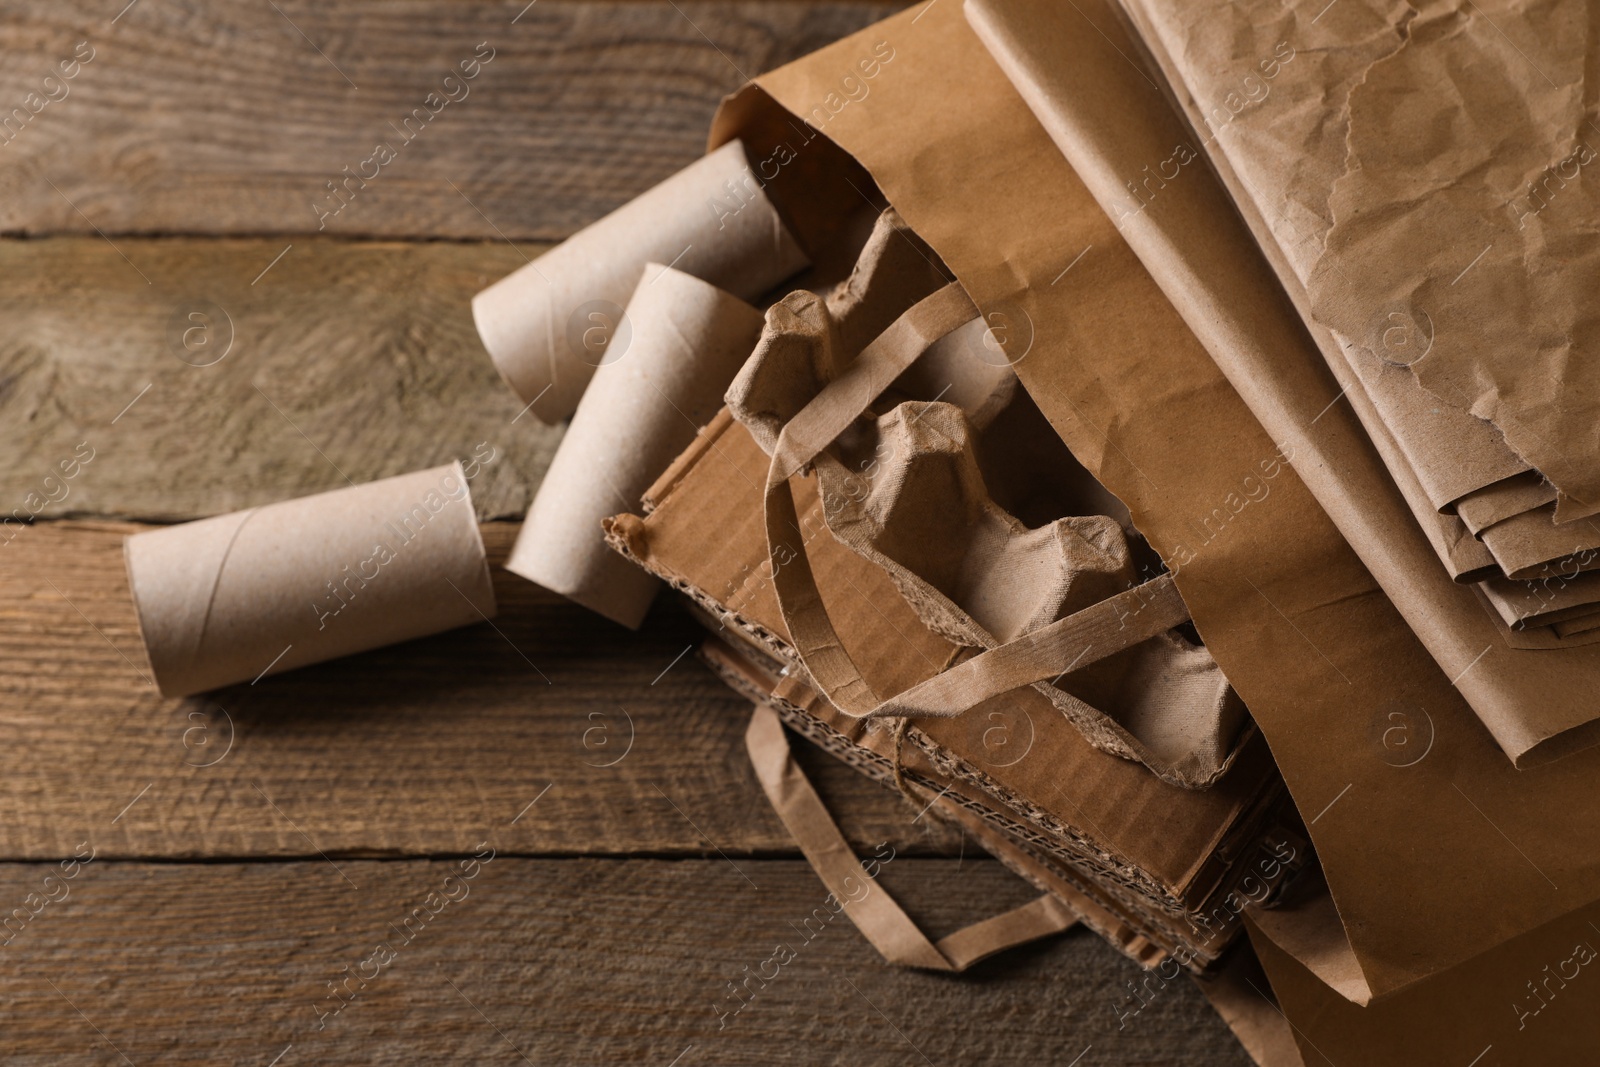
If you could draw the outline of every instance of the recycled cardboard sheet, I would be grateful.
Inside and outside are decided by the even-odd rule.
[[[963,778],[947,776],[919,747],[902,747],[901,762],[907,788],[924,797],[930,811],[957,826],[1010,869],[1068,905],[1084,924],[1145,968],[1155,966],[1168,959],[1167,951],[1140,934],[1118,913],[1081,890],[1060,867],[996,826],[988,816],[994,799]],[[893,788],[893,749],[883,725],[847,719],[791,676],[779,677],[754,666],[749,657],[712,635],[701,645],[700,658],[728,684],[754,701],[770,703],[789,727],[859,771]]]
[[[505,566],[510,571],[568,597],[631,629],[639,627],[660,583],[606,547],[601,522],[611,514],[640,508],[640,496],[661,469],[694,439],[695,432],[720,409],[722,394],[750,353],[760,333],[764,316],[755,308],[724,291],[680,271],[649,263],[625,309],[631,332],[625,351],[617,351],[597,370],[543,480]]]
[[[1392,991],[1600,896],[1600,843],[1582,844],[1548,814],[1600,820],[1600,799],[1590,785],[1600,771],[1600,756],[1586,751],[1552,765],[1516,772],[1423,648],[1214,363],[1179,318],[952,5],[935,5],[897,16],[767,76],[725,106],[715,139],[746,131],[796,139],[827,134],[867,167],[888,198],[958,276],[987,316],[1002,315],[1017,374],[1081,461],[1126,503],[1135,523],[1173,569],[1201,635],[1262,726],[1308,823],[1373,992]],[[914,62],[885,68],[868,97],[832,115],[820,133],[755,118],[774,102],[800,114],[832,90],[829,84],[881,41]],[[962,72],[958,104],[930,108],[926,102],[949,100],[950,71]],[[1397,720],[1411,749],[1393,747]],[[1524,863],[1495,825],[1537,864]]]
[[[453,464],[133,535],[123,542],[129,581],[156,681],[164,696],[183,696],[479,622],[496,613],[485,553],[462,466]]]
[[[767,198],[740,145],[729,144],[704,157],[476,295],[471,306],[480,337],[503,378],[539,420],[552,424],[572,414],[597,367],[606,362],[612,345],[623,343],[630,333],[622,312],[650,262],[669,265],[751,301],[807,266],[809,260]]]
[[[1094,859],[1060,850],[1061,817],[1085,823],[1084,810],[1067,804],[1070,815],[1057,816],[1058,774],[1078,765],[1071,753],[1072,731],[1057,719],[1016,708],[999,720],[983,718],[981,730],[957,723],[937,741],[912,726],[898,749],[903,785],[956,820],[988,850],[1043,889],[1063,897],[1092,929],[1146,968],[1171,958],[1176,966],[1197,970],[1213,961],[1240,926],[1244,900],[1265,899],[1288,872],[1300,866],[1304,842],[1279,834],[1263,839],[1277,811],[1278,790],[1272,788],[1215,844],[1208,880],[1184,891],[1190,903],[1177,909],[1127,888],[1119,875]],[[819,696],[791,668],[782,673],[750,635],[760,632],[760,619],[723,611],[716,631],[746,651],[735,655],[714,636],[702,648],[702,656],[730,685],[755,700],[770,700],[790,726],[867,775],[894,785],[895,733],[884,721],[849,717]],[[666,515],[699,498],[701,488],[723,484],[716,469],[721,452],[700,457],[711,469],[692,470],[645,523],[650,532],[651,564],[672,571],[668,559],[683,560],[675,544],[657,544],[658,537],[674,543],[695,526],[696,514]],[[1175,803],[1164,810],[1167,836],[1185,836],[1201,805],[1171,793]],[[1032,766],[1028,789],[990,776],[996,765]],[[844,579],[847,586],[859,578],[830,567],[830,581]],[[1259,770],[1263,753],[1255,738],[1248,756]],[[1137,803],[1137,795],[1111,788],[1115,801]],[[1111,783],[1085,784],[1085,798]],[[855,621],[870,621],[869,616],[853,613]],[[869,579],[866,597],[877,592]],[[704,578],[712,574],[690,564]]]
[[[1267,754],[1257,735],[1246,740],[1230,771],[1210,790],[1188,790],[1162,782],[1138,764],[1094,748],[1038,691],[1024,686],[972,718],[918,720],[915,728],[980,772],[995,788],[1021,799],[1065,833],[1078,834],[1103,868],[1135,882],[1145,894],[1198,905],[1217,885],[1214,857],[1219,849],[1238,851],[1252,828],[1241,825],[1274,783]],[[614,537],[630,544],[630,553],[718,614],[738,617],[740,627],[768,636],[768,655],[797,670],[771,583],[761,503],[768,458],[744,427],[721,416],[701,436],[690,453],[650,491],[657,504],[646,520],[624,515],[610,521]],[[815,478],[795,483],[798,524],[835,625],[851,646],[864,677],[883,691],[901,691],[939,673],[959,649],[923,624],[883,569],[834,540],[822,522]]]

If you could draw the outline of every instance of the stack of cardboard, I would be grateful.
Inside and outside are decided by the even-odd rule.
[[[1594,333],[1585,301],[1595,219],[1580,176],[1593,123],[1591,12],[1575,0],[1533,6],[1442,0],[1418,8],[1133,0],[970,0],[920,6],[759,79],[723,104],[704,161],[497,288],[476,309],[492,355],[538,418],[574,416],[557,478],[517,546],[521,572],[631,625],[655,589],[614,568],[624,559],[679,590],[706,622],[705,661],[757,706],[747,739],[759,780],[825,882],[838,893],[859,867],[788,755],[783,725],[963,828],[1046,896],[934,945],[879,893],[846,911],[892,961],[946,970],[1079,919],[1143,964],[1188,967],[1259,1063],[1573,1063],[1600,1027],[1571,994],[1600,937],[1600,707],[1589,697],[1600,670],[1595,388],[1577,354]]]
[[[704,653],[717,671],[752,698],[773,703],[789,726],[853,766],[892,784],[897,761],[924,804],[938,796],[975,814],[1002,836],[996,853],[1009,862],[1025,855],[1037,869],[1027,873],[1043,890],[1063,882],[1093,905],[1078,904],[1086,923],[1148,966],[1172,955],[1197,970],[1215,961],[1237,932],[1243,900],[1267,900],[1304,856],[1304,847],[1284,819],[1282,785],[1258,732],[1244,730],[1227,773],[1207,790],[1189,790],[1164,782],[1138,764],[1095,748],[1049,701],[1029,688],[957,718],[917,720],[900,742],[881,720],[849,717],[815,691],[787,636],[773,587],[760,501],[768,460],[746,430],[724,412],[650,491],[648,517],[620,516],[611,522],[612,538],[632,557],[689,596],[715,635]],[[814,486],[802,485],[801,528],[810,532],[806,546],[838,631],[857,653],[865,675],[885,692],[909,688],[949,664],[959,649],[924,623],[882,569],[827,534]],[[1016,402],[1018,420],[1029,418],[1025,395]]]

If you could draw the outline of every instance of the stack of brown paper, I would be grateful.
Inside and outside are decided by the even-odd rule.
[[[745,300],[753,300],[806,266],[809,261],[752,172],[741,144],[728,143],[475,296],[472,311],[483,342],[501,375],[538,419],[552,424],[573,414],[596,368],[627,348],[632,330],[623,310],[650,263],[665,264],[724,289]]]
[[[1025,4],[974,4],[975,15],[1055,138],[1192,328],[1269,430],[1318,462],[1303,464],[1308,482],[1345,535],[1514,760],[1522,765],[1595,739],[1596,711],[1575,682],[1600,665],[1600,650],[1563,647],[1586,643],[1510,633],[1501,613],[1486,611],[1470,591],[1449,589],[1420,551],[1414,524],[1375,503],[1395,499],[1395,488],[1414,505],[1425,497],[1355,368],[1342,360],[1332,363],[1340,389],[1329,389],[1311,341],[1245,229],[1237,224],[1224,192],[1206,169],[1183,175],[1135,211],[1125,209],[1126,190],[1119,176],[1167,144],[1185,144],[1186,130],[1147,81],[1084,22],[1046,37],[1017,31],[1039,15]],[[1448,559],[1477,544],[1463,535],[1459,521],[1426,507],[1420,512],[1436,553]],[[1097,7],[1111,32],[1122,33],[1104,5]],[[1352,404],[1363,425],[1354,424],[1339,400]],[[1057,60],[1068,51],[1079,57],[1070,63]],[[1555,654],[1524,655],[1532,647]]]
[[[1567,31],[1553,35],[1541,62],[1497,28],[1502,16],[1522,21],[1512,6],[1440,3],[1416,10],[1400,2],[1384,8],[1242,17],[1249,5],[1178,5],[1159,0],[1133,0],[1127,7],[1152,57],[1175,86],[1199,148],[1222,175],[1330,363],[1349,365],[1370,432],[1423,528],[1443,523],[1448,532],[1434,543],[1453,578],[1476,581],[1487,570],[1514,579],[1547,581],[1594,568],[1600,557],[1590,433],[1587,364],[1570,358],[1594,326],[1574,281],[1583,276],[1590,188],[1577,179],[1595,154],[1585,137],[1596,135],[1577,86],[1583,79],[1572,45],[1593,15],[1577,2],[1549,4],[1544,16]],[[1167,179],[1122,190],[1118,211],[1130,220],[1144,214]],[[1441,114],[1471,115],[1467,137],[1420,133]],[[1531,647],[1561,648],[1563,635],[1547,629]],[[1441,80],[1438,71],[1461,66],[1474,72],[1466,80]],[[1501,104],[1513,95],[1526,108],[1511,120]],[[1414,144],[1434,144],[1426,161],[1408,150]]]
[[[483,545],[462,466],[454,464],[130,536],[125,541],[126,566],[143,638],[160,692],[169,696],[188,695],[479,622],[495,614],[496,607]]]
[[[1238,917],[1247,899],[1265,899],[1305,854],[1278,826],[1280,790],[1258,736],[1246,736],[1229,772],[1210,790],[1189,790],[1164,783],[1134,762],[1098,750],[1041,695],[1026,687],[965,719],[924,719],[905,733],[899,771],[935,795],[955,781],[957,797],[1012,849],[1021,848],[1095,906],[1085,920],[1147,966],[1170,957],[1196,971],[1214,964],[1239,929]],[[874,721],[847,716],[812,688],[789,639],[772,585],[759,513],[766,456],[737,422],[719,417],[651,490],[648,517],[620,516],[610,524],[614,540],[632,557],[691,597],[737,657],[772,679],[767,695],[789,723],[839,757],[888,780],[895,778],[893,730]],[[808,482],[802,484],[801,528],[817,531],[807,543],[813,569],[825,578],[835,625],[857,651],[873,684],[892,691],[925,679],[953,653],[952,643],[926,627],[883,570],[831,538],[822,527],[821,503]],[[1153,811],[1162,812],[1160,833],[1146,823]]]
[[[660,583],[607,549],[600,521],[609,515],[639,507],[640,496],[660,471],[720,409],[722,394],[754,347],[763,323],[761,312],[728,293],[680,271],[649,263],[625,309],[632,333],[626,352],[616,353],[596,371],[538,491],[506,565],[508,570],[568,597],[627,627],[638,628]]]

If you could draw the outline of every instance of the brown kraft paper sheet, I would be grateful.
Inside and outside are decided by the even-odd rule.
[[[1175,285],[1171,270],[1183,262],[1180,257],[1146,254],[1148,263],[1169,269],[1158,278],[1226,369],[1241,339],[1257,364],[1265,358],[1277,362],[1277,351],[1307,352],[1309,340],[1283,308],[1270,277],[1238,227],[1227,228],[1233,211],[1202,173],[1181,184],[1204,187],[1180,196],[1156,196],[1200,156],[1188,136],[1169,149],[1163,140],[1158,151],[1142,145],[1131,162],[1109,152],[1112,174],[1093,172],[1102,204],[1119,226],[1129,226],[1138,248],[1155,239],[1159,248],[1175,220],[1182,231],[1217,223],[1226,228],[1220,233],[1203,233],[1197,240],[1201,254],[1220,257],[1232,269],[1182,270]],[[1454,580],[1469,584],[1495,575],[1495,559],[1458,518],[1440,510],[1463,489],[1497,477],[1503,471],[1524,469],[1520,466],[1481,468],[1472,449],[1462,449],[1461,440],[1497,436],[1488,425],[1440,404],[1413,382],[1408,372],[1370,357],[1360,361],[1351,349],[1339,349],[1341,357],[1330,364],[1340,387],[1338,393],[1320,391],[1324,378],[1311,368],[1306,379],[1316,414],[1300,421],[1308,431],[1324,418],[1327,408],[1346,395],[1366,426],[1373,443],[1440,561]],[[1054,131],[1062,147],[1075,149],[1081,166],[1108,148],[1071,141],[1070,130],[1059,126]],[[1197,299],[1176,297],[1192,280],[1225,290],[1206,308],[1204,286]],[[1266,75],[1276,76],[1294,56],[1291,48],[1261,62]],[[1350,439],[1347,420],[1337,415],[1321,436]],[[1258,373],[1250,369],[1233,375],[1250,400]],[[1450,646],[1433,645],[1448,673],[1456,674]],[[1265,333],[1234,321],[1236,317],[1268,322]],[[1280,264],[1279,274],[1297,295],[1293,274]],[[1529,744],[1519,729],[1508,741],[1513,746]],[[1332,512],[1338,520],[1355,513],[1343,505]],[[1384,477],[1379,471],[1368,471],[1380,492]],[[1154,170],[1141,160],[1166,154]],[[1144,180],[1123,182],[1123,167]],[[1440,477],[1456,479],[1448,490],[1440,490]],[[1333,447],[1340,451],[1364,451],[1359,444]],[[1250,201],[1239,205],[1250,218]],[[1101,123],[1098,130],[1103,140],[1108,127]],[[1249,315],[1237,316],[1239,308],[1250,308]],[[1390,426],[1409,428],[1402,436]],[[1318,397],[1334,396],[1325,406]],[[1232,324],[1232,335],[1219,325]],[[1129,68],[1121,67],[1124,83]]]
[[[1593,9],[1581,0],[1447,0],[1341,5],[1324,13],[1307,7],[1140,0],[1194,96],[1214,103],[1239,86],[1227,85],[1282,40],[1310,61],[1272,85],[1281,102],[1239,109],[1216,140],[1274,224],[1280,245],[1304,244],[1305,223],[1269,208],[1285,198],[1321,218],[1314,230],[1328,253],[1299,268],[1317,318],[1340,337],[1410,370],[1440,401],[1495,423],[1514,452],[1590,511],[1600,499],[1600,436],[1595,430],[1600,393],[1593,362],[1580,357],[1598,338],[1591,296],[1598,257],[1594,188],[1583,173],[1600,155],[1592,85]],[[1389,343],[1407,337],[1403,351]]]
[[[1487,527],[1478,535],[1507,577],[1520,580],[1536,579],[1550,573],[1558,573],[1574,565],[1580,571],[1600,568],[1600,520],[1588,519],[1562,524],[1555,523],[1556,503],[1547,505],[1518,514]]]
[[[1546,504],[1554,503],[1557,496],[1555,488],[1534,471],[1528,471],[1493,484],[1463,497],[1455,502],[1455,511],[1474,535],[1490,525]]]
[[[485,554],[462,465],[454,464],[129,536],[124,542],[127,570],[143,637],[159,689],[166,696],[183,696],[483,621],[497,611]]]
[[[1195,979],[1195,983],[1258,1067],[1307,1067],[1301,1055],[1290,1023],[1278,1005],[1270,999],[1270,984],[1257,958],[1247,945],[1241,944],[1231,954],[1217,975]]]
[[[1267,430],[1294,451],[1304,480],[1416,632],[1513,760],[1526,767],[1582,741],[1600,740],[1600,709],[1586,696],[1584,683],[1600,666],[1600,649],[1566,649],[1533,658],[1508,645],[1471,590],[1452,586],[1428,561],[1427,548],[1389,476],[1406,472],[1404,465],[1384,467],[1344,400],[1357,409],[1380,448],[1387,441],[1358,384],[1335,363],[1338,384],[1329,380],[1293,309],[1232,210],[1223,189],[1199,163],[1167,185],[1134,216],[1120,218],[1121,230]],[[1189,133],[1146,78],[1103,34],[1121,35],[1124,49],[1133,48],[1104,0],[1063,12],[1028,0],[996,0],[971,6],[1001,52],[1011,58],[1040,115],[1112,219],[1124,194],[1121,175],[1189,140]],[[1448,519],[1425,507],[1421,521],[1435,524]],[[1087,21],[1087,12],[1099,12],[1102,33]],[[1450,519],[1464,544],[1473,543],[1457,520]]]
[[[1538,1067],[1591,1063],[1600,1037],[1600,1012],[1594,1011],[1591,983],[1600,980],[1600,906],[1592,905],[1553,920],[1460,965],[1418,983],[1382,1001],[1364,1007],[1351,1003],[1301,959],[1320,956],[1321,972],[1338,981],[1337,948],[1329,948],[1338,937],[1337,920],[1325,894],[1306,893],[1305,899],[1270,910],[1246,912],[1250,937],[1307,1067]]]
[[[1566,573],[1555,572],[1544,579],[1533,581],[1518,581],[1502,578],[1489,579],[1478,586],[1505,623],[1515,627],[1550,624],[1593,611],[1600,605],[1600,572],[1571,570]]]
[[[1375,29],[1338,52],[1308,45],[1304,38],[1277,36],[1251,45],[1267,49],[1247,62],[1240,59],[1203,86],[1184,85],[1183,77],[1170,77],[1201,136],[1200,147],[1226,176],[1237,174],[1235,194],[1246,216],[1272,220],[1258,226],[1258,235],[1290,293],[1303,292],[1320,263],[1331,219],[1327,193],[1340,173],[1342,127],[1326,123],[1327,100],[1343,100],[1361,71],[1361,59],[1387,49],[1390,41]],[[1461,496],[1526,471],[1528,464],[1507,447],[1497,429],[1454,404],[1444,403],[1420,386],[1407,367],[1431,341],[1400,308],[1374,308],[1370,345],[1344,345],[1313,319],[1313,330],[1330,362],[1348,361],[1395,444],[1391,468],[1404,463],[1415,477],[1421,497],[1412,502],[1421,523],[1428,509],[1445,509]],[[1240,172],[1232,144],[1262,125],[1282,140],[1277,151],[1249,157],[1250,168]],[[1115,215],[1136,217],[1175,173],[1130,185]],[[1146,27],[1168,16],[1164,7],[1128,0],[1129,12]],[[1145,33],[1151,49],[1162,57],[1165,38],[1153,28]]]
[[[956,824],[990,854],[1033,885],[1063,901],[1083,924],[1147,969],[1169,958],[1165,950],[1136,931],[1127,921],[1065,879],[1059,864],[1047,861],[985,817],[994,798],[963,778],[946,776],[919,746],[903,746],[900,751],[905,784],[917,795],[927,797],[926,804],[940,817]],[[724,681],[754,702],[771,704],[786,725],[848,765],[893,789],[893,742],[881,725],[868,729],[865,721],[848,719],[792,676],[781,678],[755,666],[748,657],[713,635],[701,645],[700,658]]]
[[[915,230],[931,243],[1018,352],[1018,375],[1082,462],[1127,504],[1138,527],[1171,564],[1200,632],[1267,735],[1311,829],[1373,991],[1388,993],[1600,895],[1600,847],[1575,850],[1571,836],[1544,816],[1551,809],[1600,818],[1600,801],[1591,787],[1600,757],[1588,752],[1537,770],[1514,771],[1207,355],[1192,337],[951,4],[897,16],[769,75],[724,106],[715,138],[741,133],[764,149],[812,135],[793,115],[830,108],[823,131],[863,163]],[[842,107],[839,84],[875,46],[900,57]],[[1425,757],[1398,768],[1393,715]],[[1486,819],[1485,812],[1540,868],[1524,863]],[[1374,842],[1382,842],[1382,878],[1374,878]],[[950,91],[949,72],[961,72],[960,94]]]

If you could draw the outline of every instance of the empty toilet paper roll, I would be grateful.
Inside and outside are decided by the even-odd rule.
[[[647,262],[665,263],[751,301],[807,266],[809,261],[772,206],[750,168],[742,145],[734,140],[711,153],[476,295],[471,306],[479,334],[501,375],[538,419],[551,424],[572,414],[597,366],[628,329],[620,316]]]
[[[143,637],[160,692],[170,697],[187,695],[478,622],[496,613],[484,548],[461,464],[453,464],[130,536],[123,543],[127,571]]]
[[[765,316],[750,305],[721,289],[681,272],[650,263],[626,308],[632,336],[597,370],[535,498],[505,567],[632,629],[640,625],[660,582],[606,546],[601,524],[606,517],[639,509],[641,495],[722,406],[722,395],[759,339]]]

